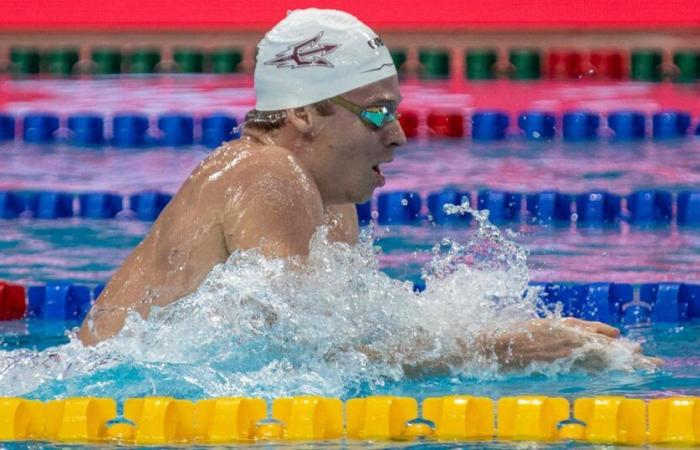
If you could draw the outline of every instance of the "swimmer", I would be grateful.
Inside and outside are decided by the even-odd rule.
[[[88,314],[77,335],[88,346],[116,335],[122,328],[128,312],[133,310],[147,318],[151,307],[163,307],[196,290],[214,266],[225,262],[233,251],[257,248],[267,258],[305,257],[309,250],[309,240],[320,226],[328,226],[331,240],[353,244],[358,240],[358,222],[354,204],[368,200],[376,188],[385,184],[382,166],[393,161],[396,149],[407,141],[397,119],[397,108],[401,101],[397,73],[387,47],[379,36],[351,15],[339,11],[310,9],[294,11],[267,33],[259,45],[254,77],[256,108],[247,115],[241,138],[224,144],[198,165],[157,219],[149,233],[118,269]],[[565,356],[581,346],[586,339],[617,339],[617,330],[602,324],[579,321],[563,321],[555,326],[549,321],[537,321],[498,338],[510,364],[520,366],[530,361],[546,361]]]

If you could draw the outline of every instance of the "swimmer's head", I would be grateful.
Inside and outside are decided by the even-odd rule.
[[[368,27],[352,15],[341,11],[310,8],[291,12],[268,32],[258,45],[258,51],[254,79],[257,102],[255,108],[259,112],[290,109],[313,104],[397,74],[392,58],[382,39]]]
[[[246,116],[246,129],[273,133],[275,142],[292,150],[311,174],[326,204],[361,203],[370,198],[375,188],[385,184],[381,165],[392,160],[395,148],[405,143],[405,137],[398,122],[396,110],[401,99],[396,70],[387,48],[378,36],[353,16],[339,11],[309,9],[292,12],[269,32],[259,45],[255,74],[256,108]]]

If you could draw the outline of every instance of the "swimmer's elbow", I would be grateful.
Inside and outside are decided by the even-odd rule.
[[[100,342],[96,335],[91,331],[85,322],[83,323],[79,330],[78,329],[77,337],[81,342],[84,346],[93,346]]]
[[[93,309],[87,315],[77,333],[77,337],[84,346],[93,346],[116,335],[120,331],[124,321],[124,315],[120,314],[108,316],[102,315]]]

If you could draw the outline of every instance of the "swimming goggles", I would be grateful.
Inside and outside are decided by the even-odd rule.
[[[328,99],[331,101],[339,105],[358,116],[363,121],[375,129],[379,129],[388,124],[398,119],[401,115],[396,111],[395,107],[381,106],[375,106],[363,108],[339,96]]]

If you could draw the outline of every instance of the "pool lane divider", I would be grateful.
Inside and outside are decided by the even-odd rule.
[[[693,131],[691,113],[677,110],[661,110],[648,117],[644,112],[630,109],[615,110],[602,114],[586,110],[569,110],[559,114],[551,111],[531,110],[521,112],[514,120],[507,112],[493,109],[479,109],[466,116],[462,108],[446,107],[431,107],[425,110],[401,110],[400,123],[407,137],[462,138],[469,134],[474,142],[497,142],[512,137],[535,141],[547,141],[560,137],[566,142],[590,142],[605,137],[614,142],[627,142],[645,139],[664,140],[685,138],[691,134],[700,135],[700,122]],[[0,142],[12,141],[21,137],[24,142],[35,144],[66,144],[82,147],[100,147],[108,145],[118,148],[137,148],[158,146],[173,147],[185,147],[199,144],[212,149],[240,136],[235,118],[224,113],[217,113],[198,118],[183,112],[169,112],[153,118],[141,113],[118,113],[110,118],[112,127],[104,126],[107,118],[100,113],[90,112],[70,115],[65,119],[55,113],[36,111],[18,117],[0,112]],[[112,135],[106,136],[108,128]]]
[[[164,397],[127,398],[122,404],[123,414],[118,415],[117,402],[112,398],[80,397],[43,401],[20,398],[0,398],[0,442],[23,441],[45,441],[70,444],[116,443],[127,445],[203,444],[348,440],[353,441],[415,441],[432,442],[478,441],[483,444],[491,441],[578,442],[632,445],[655,444],[700,445],[700,397],[674,397],[647,400],[617,396],[581,397],[570,401],[564,397],[530,396],[506,397],[495,400],[485,397],[455,395],[444,397],[428,397],[420,403],[412,397],[376,396],[350,399],[344,402],[336,398],[303,396],[273,399],[268,417],[268,403],[262,398],[221,397],[195,401]]]
[[[627,80],[647,82],[659,82],[668,78],[676,83],[696,83],[700,78],[700,51],[693,48],[678,48],[671,52],[661,48],[614,48],[592,49],[513,47],[501,50],[495,47],[469,47],[460,57],[464,62],[464,74],[453,73],[455,49],[447,46],[432,46],[417,48],[417,61],[410,59],[406,48],[399,47],[389,49],[400,76],[410,73],[424,80],[446,79],[452,76],[481,81],[507,78],[517,82],[547,78],[553,80]],[[89,58],[84,57],[88,52],[76,46],[59,46],[43,50],[32,46],[12,45],[9,50],[9,61],[1,61],[13,77],[24,78],[41,74],[64,79],[74,76],[99,75],[174,73],[207,73],[224,74],[241,73],[244,49],[238,46],[218,48],[206,48],[190,45],[174,47],[170,49],[154,47],[124,48],[117,46],[91,46]]]
[[[467,200],[479,210],[489,210],[489,220],[496,224],[517,223],[523,221],[530,224],[560,226],[575,224],[582,227],[598,227],[614,225],[624,221],[641,228],[657,226],[668,226],[673,222],[675,210],[676,223],[680,226],[700,226],[700,191],[682,191],[675,195],[669,191],[649,189],[635,191],[624,197],[604,190],[597,190],[576,194],[548,191],[522,193],[490,189],[483,189],[474,193],[462,189],[449,187],[442,190],[429,193],[424,200],[417,191],[390,191],[380,192],[375,203],[371,200],[357,206],[358,218],[363,226],[375,220],[381,225],[417,224],[424,220],[437,224],[470,224],[471,214],[449,214],[445,209],[446,204],[458,205]]]
[[[564,142],[591,142],[605,137],[614,142],[638,141],[647,138],[658,140],[678,139],[686,137],[693,133],[691,116],[688,112],[676,110],[661,110],[649,117],[642,111],[627,109],[613,110],[603,114],[587,110],[567,110],[560,114],[544,110],[526,110],[517,115],[514,120],[506,111],[487,109],[479,109],[466,116],[461,108],[436,107],[422,111],[405,109],[401,111],[400,123],[407,137],[412,138],[423,136],[431,138],[463,138],[469,134],[474,142],[495,142],[502,141],[510,137],[521,138],[531,141],[549,141],[561,136]],[[694,130],[694,134],[700,135],[700,123]]]
[[[574,317],[617,325],[627,326],[669,323],[684,323],[692,319],[700,319],[700,284],[667,282],[659,283],[647,283],[636,286],[624,283],[599,282],[583,284],[556,282],[532,282],[529,289],[536,290],[539,311],[542,316],[556,312],[565,317]],[[70,323],[82,321],[104,288],[103,284],[91,286],[65,281],[53,281],[43,284],[25,286],[0,280],[0,320],[19,320],[27,318],[60,321]],[[425,289],[424,281],[414,283],[414,291],[421,292]]]
[[[239,137],[237,119],[225,113],[216,113],[197,118],[189,114],[180,112],[169,112],[156,117],[152,124],[149,116],[138,113],[119,113],[111,117],[111,136],[106,136],[105,117],[98,113],[83,113],[68,116],[65,120],[56,114],[48,112],[31,112],[19,118],[0,112],[0,143],[21,137],[24,142],[34,144],[66,144],[82,147],[98,147],[109,145],[118,148],[169,147],[181,147],[199,144],[212,149]],[[21,123],[21,133],[17,130]]]
[[[26,318],[33,318],[45,320],[55,320],[72,322],[81,321],[89,311],[92,305],[104,288],[103,284],[90,287],[85,285],[63,281],[54,281],[39,285],[25,286],[0,280],[0,320],[18,320]]]
[[[154,221],[172,198],[172,194],[156,191],[143,191],[124,197],[112,192],[90,192],[78,194],[53,191],[0,191],[0,219],[16,219],[22,217],[27,217],[35,219],[61,219],[77,216],[87,219],[113,219],[126,208],[130,216],[145,221]]]
[[[386,191],[379,194],[376,199],[356,206],[360,225],[367,225],[376,217],[377,224],[388,225],[417,224],[425,220],[437,225],[452,224],[469,225],[471,218],[470,214],[447,214],[445,204],[459,204],[467,200],[478,209],[490,211],[489,218],[493,223],[500,224],[524,222],[531,224],[561,226],[573,224],[583,227],[600,227],[614,225],[624,221],[642,229],[657,226],[670,226],[674,219],[679,226],[700,227],[700,191],[682,191],[675,195],[669,191],[649,189],[635,191],[624,197],[604,190],[597,190],[576,194],[548,191],[525,193],[486,189],[475,192],[450,187],[428,194],[424,200],[417,191]],[[57,191],[20,191],[0,190],[0,219],[63,219],[77,216],[86,219],[136,218],[145,221],[154,221],[172,198],[171,194],[155,191],[143,191],[124,197],[112,192],[104,191],[75,194]]]

